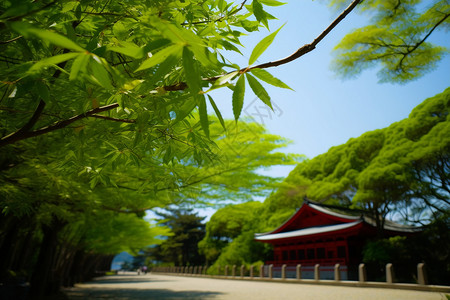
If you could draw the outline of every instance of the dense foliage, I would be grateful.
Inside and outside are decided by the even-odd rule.
[[[208,205],[224,198],[245,199],[249,190],[262,195],[271,189],[276,180],[255,173],[256,169],[277,164],[291,164],[295,162],[294,156],[276,153],[276,149],[287,144],[282,138],[267,134],[260,125],[224,121],[213,100],[206,90],[229,86],[233,76],[223,77],[229,69],[238,68],[223,57],[227,50],[239,52],[239,37],[245,32],[253,32],[273,17],[264,11],[265,4],[280,5],[277,1],[255,1],[251,5],[222,1],[22,1],[2,1],[0,5],[0,72],[2,95],[0,101],[0,205],[2,212],[0,222],[1,282],[20,278],[31,283],[30,296],[38,298],[56,291],[61,284],[69,285],[92,276],[95,270],[107,270],[112,255],[125,250],[134,253],[147,245],[156,243],[155,237],[168,231],[152,228],[143,218],[146,210],[178,203]],[[288,87],[265,71],[253,74],[279,87]],[[253,89],[270,105],[267,94],[259,82],[249,76]],[[274,38],[261,44],[251,59],[256,59]],[[236,92],[235,107],[243,106],[242,90]],[[207,102],[218,118],[207,115]],[[233,178],[242,177],[238,187]],[[241,111],[236,109],[236,120]]]
[[[56,290],[59,286],[88,278],[97,269],[106,268],[112,254],[125,250],[133,252],[154,241],[154,237],[162,232],[150,227],[142,218],[148,209],[180,203],[206,205],[232,199],[248,199],[249,195],[264,195],[272,189],[276,180],[255,173],[259,167],[295,163],[295,157],[274,152],[287,143],[281,138],[266,134],[261,126],[237,122],[242,110],[246,85],[264,102],[271,108],[270,97],[261,82],[282,88],[290,88],[265,70],[294,60],[311,51],[357,5],[364,9],[378,7],[378,1],[354,1],[335,22],[314,41],[302,47],[286,59],[255,65],[258,58],[273,41],[278,29],[259,42],[251,54],[247,66],[238,66],[227,58],[228,51],[240,53],[240,36],[268,26],[273,17],[266,8],[283,4],[274,0],[245,0],[239,3],[221,0],[139,1],[6,0],[0,3],[0,209],[0,261],[1,281],[22,277],[31,283],[30,295],[39,298]],[[208,92],[218,88],[233,89],[231,102],[236,122],[225,122]],[[421,188],[431,191],[423,202],[435,202],[430,174],[434,165],[422,160],[415,176],[426,176],[431,182]],[[409,58],[424,51],[438,58],[443,49],[430,51],[427,43],[421,42],[407,49]],[[447,26],[449,19],[426,13],[437,27]],[[421,60],[417,75],[435,63],[435,59]],[[448,14],[448,7],[444,1],[434,1],[439,13]],[[408,69],[400,68],[395,72],[404,73],[407,79],[412,78]],[[280,218],[276,213],[270,224],[276,224]]]
[[[442,46],[442,41],[430,38],[437,31],[447,31],[450,27],[450,3],[446,0],[435,0],[431,1],[411,0],[402,1],[394,0],[365,0],[359,7],[359,11],[369,17],[370,21],[368,25],[357,29],[346,35],[336,47],[336,58],[334,62],[334,69],[344,77],[352,77],[359,74],[365,69],[381,66],[378,75],[381,82],[395,82],[404,83],[416,79],[433,70],[441,59],[449,53],[449,49]],[[349,1],[343,0],[332,0],[331,4],[339,6]]]

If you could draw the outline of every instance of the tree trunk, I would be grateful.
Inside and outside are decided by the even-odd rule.
[[[54,217],[51,223],[42,227],[42,231],[44,235],[39,254],[30,282],[29,299],[42,299],[46,296],[56,293],[60,287],[60,283],[54,273],[55,254],[58,242],[58,234],[65,225],[66,223]]]

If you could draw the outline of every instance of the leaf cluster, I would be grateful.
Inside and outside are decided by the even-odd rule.
[[[360,11],[370,16],[370,21],[369,25],[355,30],[345,36],[335,48],[336,57],[333,63],[333,67],[337,73],[345,77],[353,77],[359,74],[365,69],[371,68],[380,65],[379,77],[381,82],[393,82],[404,83],[419,78],[437,67],[437,63],[449,52],[447,48],[428,41],[429,36],[440,30],[447,30],[450,24],[450,6],[446,0],[424,1],[413,0],[409,1],[375,1],[364,1],[359,5]],[[333,5],[344,1],[332,1]]]

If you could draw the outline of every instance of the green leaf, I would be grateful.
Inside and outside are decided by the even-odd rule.
[[[231,42],[224,40],[218,40],[218,44],[222,45],[225,49],[230,51],[234,51],[242,55],[241,51],[233,44]]]
[[[201,85],[201,77],[198,66],[195,60],[194,61],[193,53],[189,50],[187,46],[183,48],[183,55],[182,53],[183,64],[185,76],[188,86],[191,90],[193,92],[194,96],[200,92],[202,88]]]
[[[107,50],[117,52],[133,58],[140,59],[144,57],[144,49],[131,42],[121,42],[119,46],[115,46],[107,47]]]
[[[70,74],[69,79],[69,80],[73,80],[77,79],[78,75],[80,71],[84,73],[86,72],[87,66],[88,60],[89,62],[90,55],[86,54],[79,54],[79,55],[74,61],[72,65]]]
[[[266,13],[263,9],[263,7],[261,3],[257,0],[253,0],[252,4],[253,12],[257,20],[258,21],[264,24],[265,27],[268,28],[268,22]]]
[[[233,113],[236,121],[238,120],[242,110],[244,101],[245,89],[245,80],[244,76],[241,75],[237,81],[233,92],[232,99]]]
[[[213,99],[210,95],[207,95],[209,99],[210,103],[214,110],[217,117],[218,117],[219,121],[224,129],[225,131],[226,129],[225,123],[220,111],[215,103]]]
[[[256,68],[258,69],[252,69],[250,72],[254,75],[261,80],[265,81],[267,83],[277,87],[289,89],[293,90],[293,89],[289,87],[289,86],[279,79],[273,76],[273,75],[266,71],[267,70]]]
[[[269,6],[279,6],[287,4],[285,3],[274,0],[258,0],[263,4]]]
[[[163,158],[163,162],[167,164],[167,163],[171,161],[174,156],[172,153],[172,149],[170,145],[166,148],[165,153],[165,154]]]
[[[231,72],[222,76],[215,81],[214,84],[219,86],[229,82],[230,81],[237,75],[239,74],[239,71],[234,71],[232,72]]]
[[[44,102],[48,103],[50,100],[50,94],[48,86],[41,81],[37,81],[36,84],[36,88],[38,92],[40,97]]]
[[[19,22],[15,22],[11,24],[12,29],[18,32],[26,37],[35,37],[60,47],[68,49],[75,51],[81,52],[86,51],[73,41],[64,36],[54,32],[33,27],[26,23]]]
[[[186,118],[186,116],[190,114],[192,111],[197,105],[197,99],[193,97],[191,98],[190,98],[181,106],[179,110],[176,111],[176,118],[174,122],[175,123],[176,123]]]
[[[246,31],[250,32],[257,31],[259,28],[259,23],[260,22],[256,21],[243,20],[239,22],[239,25],[245,29]]]
[[[206,101],[203,95],[202,96],[199,102],[199,110],[200,122],[203,130],[208,138],[209,138],[210,134],[209,127],[209,122],[208,118],[207,111]]]
[[[43,68],[52,65],[56,65],[63,62],[71,59],[80,55],[80,53],[67,53],[59,55],[58,55],[47,58],[39,61],[34,64],[28,71],[28,73],[34,73],[38,72]]]
[[[168,74],[169,74],[173,67],[177,64],[178,60],[175,55],[171,55],[164,61],[158,66],[156,71],[153,75],[147,82],[150,86],[155,84],[159,81],[163,79]]]
[[[284,25],[282,25],[279,29],[269,35],[261,40],[255,47],[252,52],[249,61],[249,65],[252,65],[269,46],[270,46],[274,39],[277,34]]]
[[[120,40],[125,40],[128,38],[129,32],[121,21],[117,21],[113,26],[113,32],[116,38]]]
[[[150,24],[156,28],[157,30],[163,37],[168,39],[177,44],[186,44],[186,40],[185,38],[183,29],[177,26],[159,18],[155,17],[154,17],[150,19]]]
[[[261,84],[252,76],[248,73],[245,74],[245,75],[251,88],[258,98],[260,99],[273,110],[273,108],[271,102],[270,97],[267,92]]]
[[[105,88],[109,90],[112,90],[113,88],[109,74],[102,62],[100,58],[95,56],[90,62],[89,66],[91,67],[92,75],[94,79],[98,82],[98,84]]]
[[[193,52],[195,54],[195,58],[204,66],[211,69],[217,68],[217,64],[213,63],[210,58],[209,56],[211,56],[207,49],[203,44],[201,45],[195,44],[191,44],[189,47]]]
[[[170,56],[175,55],[179,55],[182,49],[182,45],[178,44],[174,44],[165,48],[158,52],[148,59],[142,63],[139,67],[135,72],[141,71],[150,68],[163,62]]]

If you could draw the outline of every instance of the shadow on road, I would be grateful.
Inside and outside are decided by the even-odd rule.
[[[106,299],[121,300],[144,299],[212,299],[223,294],[218,292],[200,291],[174,291],[174,290],[158,288],[158,283],[167,282],[171,282],[171,280],[162,280],[144,276],[140,277],[136,276],[126,276],[121,275],[117,276],[102,277],[86,284],[71,288],[65,289],[64,292],[69,300],[91,300]]]
[[[69,300],[81,300],[108,299],[121,300],[144,299],[213,299],[222,293],[197,291],[175,291],[164,289],[147,289],[149,290],[141,289],[111,289],[89,288],[84,288],[82,289],[75,289],[66,291],[66,294]]]

